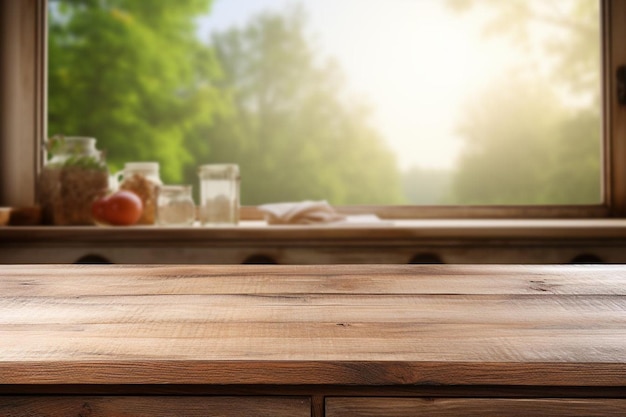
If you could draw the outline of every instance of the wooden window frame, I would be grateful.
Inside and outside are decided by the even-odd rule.
[[[22,206],[36,204],[36,180],[43,162],[41,146],[46,135],[47,45],[47,0],[3,0],[0,4],[0,126],[0,206]],[[618,104],[616,76],[618,67],[626,64],[626,43],[619,40],[626,39],[626,0],[601,0],[603,80],[603,169],[602,204],[594,205],[429,206],[340,206],[338,210],[348,214],[375,213],[383,218],[400,219],[449,218],[593,218],[626,217],[626,106]],[[242,219],[261,218],[255,207],[243,207]]]

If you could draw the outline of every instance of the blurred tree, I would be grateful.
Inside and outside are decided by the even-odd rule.
[[[283,200],[326,199],[335,204],[392,203],[402,202],[400,179],[393,156],[378,132],[369,125],[370,115],[365,105],[345,94],[340,71],[333,62],[320,62],[305,34],[303,13],[295,10],[284,15],[260,15],[243,29],[234,29],[215,35],[212,47],[197,40],[194,20],[210,10],[211,0],[178,0],[174,8],[170,0],[51,0],[50,13],[49,60],[49,134],[88,135],[98,138],[98,147],[105,150],[112,170],[120,169],[124,162],[154,160],[161,163],[161,175],[165,182],[197,182],[197,165],[214,162],[236,162],[242,167],[242,203],[251,204]]]
[[[219,66],[211,51],[197,40],[194,19],[210,10],[211,0],[177,0],[174,8],[170,0],[50,0],[48,88],[49,132],[55,134],[95,136],[98,140],[98,147],[106,151],[109,164],[115,171],[128,161],[160,161],[162,179],[167,182],[181,182],[184,167],[197,165],[192,152],[197,125],[211,123],[212,118],[224,105],[225,101],[209,81],[219,78]]]
[[[497,82],[467,109],[464,125],[460,126],[459,131],[465,139],[466,150],[461,160],[460,168],[454,182],[454,201],[466,204],[577,204],[597,202],[599,195],[598,183],[599,138],[590,128],[597,127],[597,119],[583,119],[579,112],[564,108],[548,86],[541,85],[536,81],[509,79],[504,82]]]
[[[370,114],[365,104],[347,95],[340,70],[333,61],[322,62],[307,37],[305,30],[306,19],[301,9],[295,7],[284,14],[264,13],[254,17],[244,28],[235,28],[213,35],[213,44],[226,75],[218,86],[230,94],[234,108],[231,113],[222,115],[200,135],[209,137],[210,148],[204,156],[207,162],[237,162],[242,169],[242,203],[250,204],[308,199],[325,199],[334,204],[393,204],[403,202],[400,178],[394,156],[379,133],[369,124]]]
[[[529,57],[527,65],[496,80],[486,91],[469,101],[464,119],[459,124],[459,132],[465,140],[465,149],[453,182],[453,192],[449,202],[459,204],[596,204],[601,202],[601,146],[600,63],[599,2],[591,0],[560,1],[498,0],[447,0],[450,6],[461,13],[480,6],[491,9],[491,17],[484,29],[487,36],[507,36]],[[545,36],[537,36],[538,24]]]

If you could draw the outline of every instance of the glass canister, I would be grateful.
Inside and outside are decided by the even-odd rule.
[[[239,221],[240,197],[240,176],[238,164],[208,164],[200,166],[198,172],[200,180],[200,192],[199,219],[202,225],[237,225]]]
[[[91,137],[72,137],[56,136],[49,139],[45,146],[49,156],[39,177],[39,199],[42,209],[44,223],[56,225],[94,225],[91,208],[94,200],[108,191],[109,185],[109,178],[107,166],[103,154],[96,147],[96,139]]]
[[[132,191],[141,198],[143,205],[143,212],[137,224],[144,225],[151,225],[156,223],[157,201],[158,187],[162,185],[159,172],[159,162],[130,162],[125,164],[124,170],[115,176],[122,179],[120,181],[119,189]]]
[[[163,185],[158,188],[157,213],[157,221],[160,226],[189,226],[193,224],[195,220],[195,206],[192,195],[192,185]]]

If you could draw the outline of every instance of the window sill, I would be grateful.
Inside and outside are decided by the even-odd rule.
[[[387,220],[381,223],[365,224],[293,225],[268,225],[263,221],[243,221],[239,226],[223,227],[190,227],[176,228],[152,226],[118,227],[94,227],[84,226],[68,227],[46,226],[18,227],[0,227],[0,245],[9,245],[15,243],[38,243],[45,244],[90,242],[159,245],[176,243],[243,242],[250,244],[262,242],[266,244],[295,242],[309,244],[317,242],[332,246],[346,244],[365,245],[395,243],[402,241],[455,240],[481,241],[486,240],[567,240],[572,239],[585,240],[626,239],[626,219],[432,219],[418,220]]]

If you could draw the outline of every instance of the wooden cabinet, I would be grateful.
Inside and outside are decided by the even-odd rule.
[[[327,399],[325,403],[325,417],[437,417],[452,416],[475,417],[520,417],[539,416],[562,417],[584,416],[591,417],[620,417],[626,415],[626,400],[622,399],[512,399],[490,398],[478,399],[458,398],[356,398],[337,397]]]
[[[322,401],[322,407],[316,410],[312,402],[313,396],[253,396],[241,395],[233,396],[161,395],[139,396],[117,395],[96,396],[86,395],[48,395],[44,396],[16,395],[0,396],[0,417],[65,417],[69,416],[92,417],[162,417],[180,416],[191,417],[396,417],[446,417],[451,416],[474,417],[518,417],[539,416],[562,417],[623,417],[626,413],[626,398],[480,398],[420,397],[338,397],[333,395],[332,389],[324,388],[325,394],[320,396],[318,389],[316,394]],[[287,387],[278,387],[278,392]],[[384,394],[384,388],[379,391]]]
[[[195,417],[311,417],[311,400],[305,397],[291,398],[280,397],[234,396],[119,396],[52,396],[44,397],[14,396],[0,397],[0,416],[13,417],[35,416],[40,417],[65,417],[70,416],[93,417],[170,417],[174,416]]]

